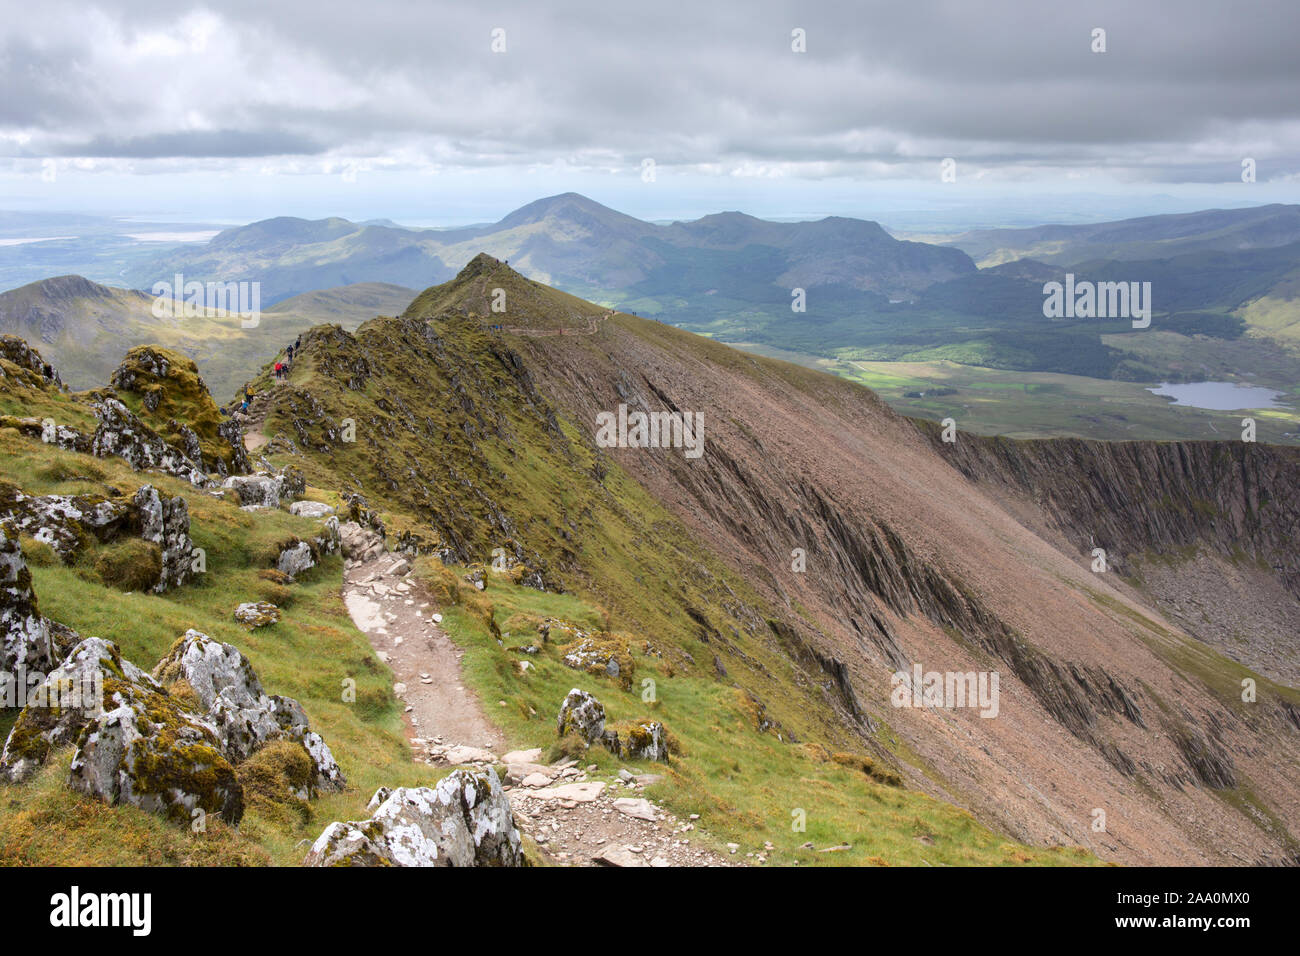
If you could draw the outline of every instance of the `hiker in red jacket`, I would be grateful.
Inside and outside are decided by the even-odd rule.
[[[280,362],[276,362],[274,366],[274,374],[276,379],[278,380],[282,379],[283,375],[283,364]]]

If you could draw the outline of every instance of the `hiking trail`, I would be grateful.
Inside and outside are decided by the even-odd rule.
[[[635,774],[625,768],[613,779],[596,779],[594,763],[583,768],[574,758],[545,764],[542,747],[506,752],[506,738],[488,717],[482,702],[461,680],[461,651],[441,627],[440,608],[411,575],[409,560],[383,551],[370,560],[346,562],[343,585],[344,602],[357,628],[367,635],[376,653],[393,671],[395,693],[402,702],[413,759],[437,766],[506,767],[504,783],[520,832],[533,839],[540,853],[559,865],[653,866],[729,866],[742,861],[690,842],[696,823],[680,820],[645,798],[640,792],[662,778],[660,774]]]

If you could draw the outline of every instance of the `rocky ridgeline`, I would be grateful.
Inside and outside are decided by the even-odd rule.
[[[188,823],[200,812],[218,814],[233,825],[242,817],[244,802],[236,767],[273,741],[289,741],[300,745],[312,764],[309,776],[292,795],[305,801],[321,792],[341,790],[346,782],[326,743],[311,729],[304,711],[295,699],[266,694],[248,659],[236,648],[191,629],[178,640],[150,674],[122,657],[116,644],[98,637],[79,638],[59,664],[26,693],[26,700],[0,755],[0,776],[13,783],[28,779],[58,746],[75,745],[68,786],[112,804],[126,803]],[[0,622],[7,659],[34,673],[53,655],[59,628],[40,616],[27,569],[15,541],[0,532]]]

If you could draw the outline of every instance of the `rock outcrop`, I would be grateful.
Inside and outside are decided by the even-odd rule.
[[[193,360],[183,354],[156,346],[138,346],[131,349],[111,377],[111,385],[117,392],[137,396],[145,414],[159,433],[171,444],[206,471],[220,475],[242,474],[251,470],[240,429],[236,424],[223,418]]]
[[[252,475],[228,477],[223,483],[222,488],[233,492],[241,507],[258,509],[263,508],[277,508],[282,500],[284,481],[282,476],[261,472]]]
[[[8,522],[16,530],[50,546],[66,561],[71,561],[91,537],[105,543],[122,536],[136,536],[158,545],[161,556],[161,571],[151,590],[159,593],[183,584],[191,574],[193,554],[187,503],[184,498],[163,496],[151,485],[143,485],[131,496],[112,498],[95,494],[30,496],[13,486],[0,482],[0,521]]]
[[[201,465],[167,442],[146,425],[117,398],[105,397],[94,402],[92,407],[98,420],[98,426],[89,444],[89,451],[97,457],[117,456],[124,459],[134,470],[157,469],[185,480],[196,486],[204,486],[209,480]]]
[[[20,337],[9,335],[0,335],[0,378],[17,377],[23,385],[41,387],[52,386],[57,389],[62,385],[59,373],[49,364],[45,362],[39,353]]]
[[[223,752],[236,764],[272,740],[288,739],[300,742],[313,760],[313,791],[340,790],[346,781],[327,745],[311,730],[301,705],[291,698],[267,695],[246,657],[234,646],[216,641],[192,628],[177,641],[155,669],[154,675],[165,684],[180,680],[186,681],[206,710],[205,719],[211,722]]]
[[[20,669],[45,672],[52,666],[52,639],[47,622],[40,616],[36,597],[31,585],[31,578],[14,528],[0,523],[0,671],[15,675]]]
[[[26,695],[25,706],[7,740],[0,761],[0,774],[13,783],[27,778],[45,761],[52,747],[74,743],[80,731],[89,721],[102,714],[106,679],[120,680],[128,685],[139,685],[142,691],[161,691],[151,677],[121,656],[116,645],[97,637],[91,637],[77,643],[60,665],[48,674],[44,681]]]
[[[150,485],[143,485],[132,498],[141,538],[159,545],[161,552],[162,570],[159,582],[154,587],[155,592],[162,592],[183,584],[190,576],[192,571],[194,547],[189,535],[190,524],[186,500],[181,496],[165,497]]]
[[[526,866],[510,804],[493,769],[478,774],[467,769],[456,769],[433,788],[399,788],[387,793],[382,788],[371,802],[382,799],[369,821],[333,822],[314,843],[303,863],[309,866]]]
[[[188,824],[196,811],[219,814],[230,823],[238,823],[244,809],[241,787],[210,723],[185,711],[153,678],[122,658],[116,645],[93,636],[79,643],[64,662],[48,676],[24,708],[9,735],[0,762],[0,773],[13,782],[26,778],[45,761],[53,747],[76,741],[68,782],[71,788],[114,804],[127,803]]]

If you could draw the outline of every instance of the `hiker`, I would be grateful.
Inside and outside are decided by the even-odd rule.
[[[247,414],[251,402],[254,396],[254,392],[251,386],[246,386],[240,411]]]
[[[277,380],[284,380],[284,366],[283,362],[276,362],[275,367],[275,376]]]

